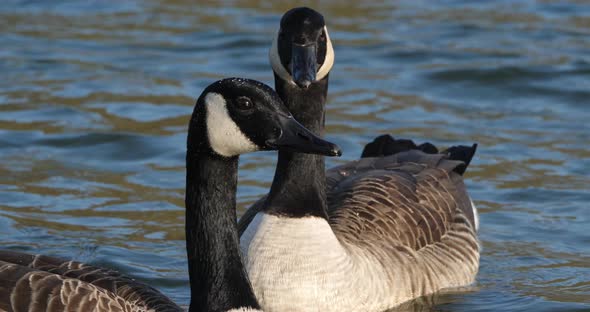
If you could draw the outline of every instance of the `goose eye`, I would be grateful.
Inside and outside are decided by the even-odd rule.
[[[236,107],[241,110],[251,110],[254,106],[253,102],[247,97],[241,96],[243,97],[238,97],[235,103],[236,103]]]

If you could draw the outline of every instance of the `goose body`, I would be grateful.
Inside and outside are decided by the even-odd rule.
[[[468,285],[474,281],[479,265],[479,247],[477,237],[477,213],[465,189],[462,176],[475,151],[475,147],[454,147],[440,154],[433,145],[416,146],[411,142],[383,136],[366,146],[362,159],[325,171],[322,157],[309,155],[287,154],[281,162],[281,151],[270,193],[250,208],[238,223],[241,236],[240,245],[245,256],[244,262],[255,293],[264,311],[382,311],[411,299],[446,288]],[[298,61],[284,56],[291,54],[288,40],[299,41],[303,38],[314,38],[309,25],[315,25],[316,32],[326,28],[318,13],[310,9],[300,8],[287,12],[281,21],[280,35],[270,52],[277,91],[293,114],[317,134],[323,133],[325,98],[318,89],[327,92],[328,74],[306,85],[296,82],[294,71]],[[318,65],[323,55],[317,54]]]
[[[187,251],[191,292],[191,303],[188,311],[227,311],[240,312],[261,311],[252,290],[240,257],[238,233],[236,227],[236,200],[238,158],[240,154],[254,151],[284,149],[327,155],[340,155],[337,146],[316,137],[295,121],[271,88],[256,81],[233,78],[215,82],[205,89],[196,104],[190,123],[187,144],[186,227]],[[0,311],[12,312],[61,311],[107,312],[116,311],[153,312],[182,311],[182,309],[152,287],[138,282],[115,271],[71,261],[66,261],[42,255],[35,256],[11,251],[0,251]]]
[[[411,299],[442,289],[467,285],[473,282],[478,269],[479,253],[472,207],[459,174],[453,170],[465,163],[452,160],[445,154],[426,154],[416,149],[385,157],[370,157],[327,170],[328,219],[312,216],[299,218],[283,217],[259,211],[241,237],[241,246],[247,254],[245,262],[255,292],[262,306],[269,311],[281,311],[298,303],[298,311],[382,311]]]

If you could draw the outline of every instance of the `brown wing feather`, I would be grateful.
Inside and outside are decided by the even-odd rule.
[[[140,283],[113,270],[95,267],[74,261],[66,261],[56,258],[40,255],[33,255],[11,251],[0,251],[0,307],[9,311],[13,310],[4,306],[8,302],[23,304],[38,302],[42,305],[46,303],[52,307],[61,307],[62,305],[76,303],[86,308],[79,311],[143,311],[147,310],[162,311],[182,311],[179,307],[155,289],[144,284]],[[59,293],[66,294],[67,300],[58,298]],[[65,309],[56,308],[52,311],[61,311]],[[36,311],[46,311],[38,307]]]
[[[402,246],[417,250],[440,241],[449,231],[453,223],[466,221],[473,229],[474,221],[471,204],[466,192],[461,176],[452,171],[463,162],[449,160],[443,154],[426,154],[420,151],[413,150],[385,157],[375,158],[364,158],[327,171],[328,188],[328,199],[330,224],[340,238],[353,241],[357,244],[372,243],[376,240],[387,241],[394,246]]]

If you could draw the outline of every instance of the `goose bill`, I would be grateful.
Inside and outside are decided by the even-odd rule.
[[[317,64],[317,48],[315,44],[306,44],[302,45],[298,44],[292,44],[292,74],[294,82],[301,88],[306,88],[316,80]]]
[[[280,116],[278,119],[281,131],[279,138],[272,139],[265,141],[270,148],[286,151],[331,156],[341,156],[341,150],[339,146],[335,144],[322,139],[308,130],[299,123],[291,116]]]

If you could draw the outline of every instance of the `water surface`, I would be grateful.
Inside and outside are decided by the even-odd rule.
[[[582,1],[494,1],[477,2],[459,1],[409,1],[355,4],[326,1],[316,8],[325,15],[336,52],[336,63],[330,77],[327,135],[344,149],[344,157],[327,162],[330,166],[357,158],[365,143],[381,133],[444,145],[479,143],[480,148],[466,175],[468,187],[481,212],[482,265],[474,287],[417,301],[409,308],[443,311],[565,311],[590,309],[590,216],[588,212],[590,175],[590,6]],[[204,87],[216,79],[229,76],[241,76],[273,82],[266,54],[282,13],[298,3],[291,1],[228,1],[205,4],[182,0],[68,1],[5,1],[0,5],[0,181],[0,247],[53,255],[115,268],[155,286],[184,306],[189,302],[184,240],[184,161],[186,129],[193,104]],[[258,153],[241,158],[239,197],[240,212],[268,189],[274,170],[275,153]]]

